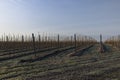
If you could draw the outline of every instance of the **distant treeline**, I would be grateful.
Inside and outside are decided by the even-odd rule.
[[[2,50],[17,49],[37,49],[50,48],[57,47],[61,48],[59,47],[75,46],[80,46],[93,44],[97,42],[94,38],[87,36],[77,35],[75,34],[71,36],[56,34],[52,35],[48,34],[35,34],[33,33],[29,35],[19,35],[13,34],[5,35],[5,34],[0,37],[0,49]]]

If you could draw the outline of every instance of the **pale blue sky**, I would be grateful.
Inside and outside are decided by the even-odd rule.
[[[41,32],[49,32],[62,33],[60,32],[67,33],[78,33],[88,35],[98,35],[101,33],[105,35],[111,35],[120,34],[120,0],[0,0],[0,33],[27,33],[36,32],[34,33]]]

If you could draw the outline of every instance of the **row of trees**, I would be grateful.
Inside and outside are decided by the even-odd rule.
[[[31,35],[2,35],[0,38],[0,49],[2,50],[21,49],[35,49],[33,50],[37,49],[52,48],[56,47],[57,48],[66,47],[73,46],[77,47],[79,46],[90,45],[96,43],[97,41],[91,37],[87,36],[83,36],[74,34],[73,36],[68,36],[62,35],[56,34],[58,35],[43,35],[39,34],[35,35],[33,32]]]
[[[106,43],[116,47],[120,49],[120,35],[116,36],[114,36],[110,37],[107,41],[106,39]]]

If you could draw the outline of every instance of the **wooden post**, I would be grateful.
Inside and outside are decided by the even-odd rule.
[[[36,53],[35,42],[35,37],[33,33],[32,34],[33,44],[34,54],[35,52],[35,56],[36,58],[36,54],[35,51]]]
[[[6,42],[10,41],[9,40],[7,35],[6,38]]]
[[[42,36],[38,35],[39,39],[39,50],[41,47],[41,37]]]
[[[2,34],[2,38],[1,42],[2,46],[1,44],[1,49],[5,49],[3,48],[4,46],[4,39]]]
[[[8,36],[6,36],[6,43],[5,47],[6,45],[6,50],[9,50],[9,45],[8,40],[9,42]],[[10,58],[10,55],[9,56]]]
[[[77,46],[76,35],[75,33],[74,36],[74,40],[75,52],[76,54]]]
[[[24,43],[24,36],[22,34],[22,43]]]
[[[71,36],[71,46],[73,46],[73,36]]]
[[[100,35],[100,52],[103,53],[104,51],[102,40],[102,35]]]
[[[49,47],[48,46],[47,41],[47,34],[45,37],[45,48]]]
[[[60,37],[58,33],[58,50],[60,47],[60,42],[59,37]]]
[[[22,34],[22,43],[21,46],[23,50],[24,48],[24,36]]]
[[[100,35],[100,42],[102,45],[102,35]]]
[[[4,42],[3,40],[4,44],[5,45],[3,45],[5,50],[6,50],[5,41],[5,32],[3,36]]]
[[[8,51],[9,46],[8,42],[9,40],[7,35],[6,38],[6,48]]]

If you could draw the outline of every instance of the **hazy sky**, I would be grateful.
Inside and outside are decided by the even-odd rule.
[[[0,33],[19,33],[44,32],[49,32],[62,33],[60,32],[67,33],[78,33],[88,35],[98,35],[101,33],[105,35],[111,35],[120,34],[120,0],[0,0]]]

